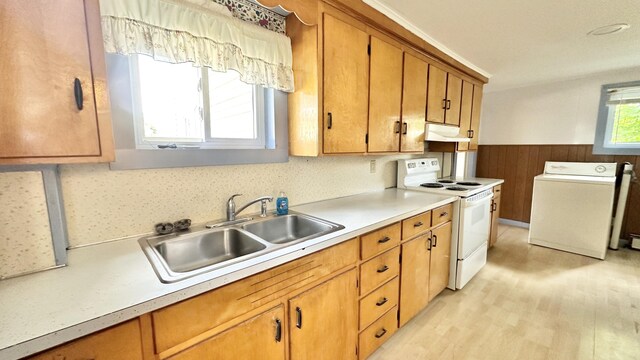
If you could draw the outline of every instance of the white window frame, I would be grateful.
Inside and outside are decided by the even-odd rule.
[[[611,143],[611,136],[613,131],[613,127],[615,114],[615,107],[606,105],[609,98],[609,90],[618,88],[633,87],[640,87],[640,81],[634,81],[632,82],[620,83],[603,85],[601,89],[601,93],[595,137],[593,149],[593,154],[616,155],[640,155],[640,143],[631,143],[627,144]]]
[[[141,90],[138,57],[142,55],[129,56],[130,67],[129,65],[133,101],[132,106],[132,112],[134,124],[136,148],[149,150],[160,149],[159,146],[167,146],[174,145],[178,148],[193,149],[265,149],[267,144],[266,133],[267,121],[269,121],[265,113],[265,89],[257,85],[253,85],[253,109],[256,138],[252,139],[228,138],[211,138],[211,118],[207,68],[200,68],[202,92],[202,115],[204,122],[204,141],[197,141],[187,138],[157,138],[150,140],[144,137],[144,116],[141,105]]]

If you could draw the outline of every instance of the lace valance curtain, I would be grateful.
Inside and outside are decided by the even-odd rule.
[[[293,78],[291,41],[286,36],[243,21],[233,17],[225,7],[207,0],[100,0],[105,52],[125,55],[136,54],[150,55],[157,60],[173,63],[191,62],[196,66],[209,67],[216,71],[236,70],[244,82],[290,92],[294,91]]]

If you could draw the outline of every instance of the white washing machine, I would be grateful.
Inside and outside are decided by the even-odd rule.
[[[610,236],[615,191],[616,171],[616,163],[592,163],[546,162],[544,173],[534,178],[534,185],[529,237],[529,243],[601,259],[605,258]]]

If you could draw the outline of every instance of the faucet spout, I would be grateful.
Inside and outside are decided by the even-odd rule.
[[[252,200],[238,209],[236,211],[236,207],[234,197],[242,195],[240,194],[235,194],[228,199],[227,206],[227,221],[231,221],[235,220],[236,216],[241,212],[254,203],[261,202],[261,217],[267,217],[267,202],[273,201],[273,196],[263,196]]]

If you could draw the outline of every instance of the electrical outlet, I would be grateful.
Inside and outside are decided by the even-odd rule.
[[[376,160],[370,160],[370,173],[375,173],[376,171]]]

